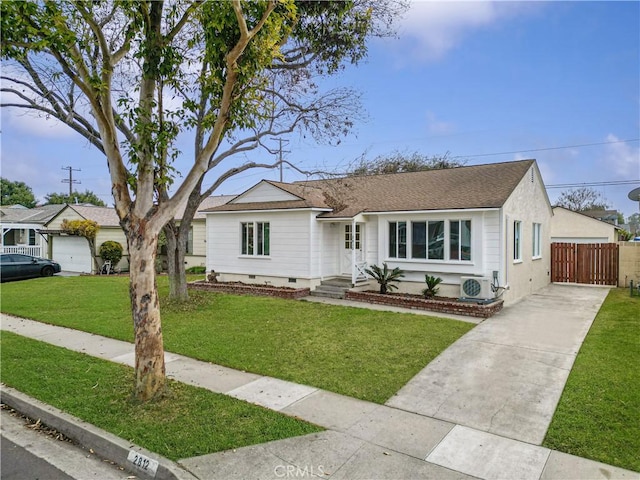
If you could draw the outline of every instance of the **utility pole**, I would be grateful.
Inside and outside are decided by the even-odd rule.
[[[81,171],[81,169],[74,169],[70,166],[66,166],[68,167],[62,167],[63,170],[68,170],[69,174],[69,178],[68,179],[64,179],[60,182],[65,183],[69,183],[69,199],[70,203],[72,200],[73,190],[73,186],[74,184],[78,184],[82,183],[78,180],[74,180],[73,177],[73,171]]]
[[[281,138],[273,138],[272,136],[272,140],[278,140],[279,142],[279,156],[280,178],[280,182],[283,182],[283,165],[282,160],[283,160],[282,156],[283,152],[286,153],[290,153],[290,151],[282,150],[283,142],[288,143],[289,143],[289,140],[285,140]]]

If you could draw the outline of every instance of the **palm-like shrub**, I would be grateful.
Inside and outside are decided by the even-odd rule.
[[[385,262],[382,267],[381,269],[378,265],[373,265],[369,268],[365,269],[365,272],[376,280],[380,286],[380,293],[385,294],[398,287],[391,282],[399,282],[400,278],[404,277],[404,272],[398,267],[390,270]]]
[[[439,289],[438,285],[442,282],[442,278],[426,274],[425,277],[426,288],[422,292],[425,298],[432,298],[437,295]]]

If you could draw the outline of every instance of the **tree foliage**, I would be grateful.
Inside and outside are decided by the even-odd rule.
[[[640,213],[634,213],[628,217],[627,222],[629,225],[630,233],[636,235],[640,234]]]
[[[113,267],[117,265],[121,259],[123,254],[123,247],[119,242],[111,240],[107,240],[101,244],[98,252],[101,258],[105,261],[110,261]]]
[[[145,401],[162,392],[165,376],[160,310],[154,272],[158,235],[184,204],[195,213],[203,194],[209,194],[227,179],[254,166],[274,166],[242,161],[224,167],[223,162],[265,145],[265,139],[299,130],[315,138],[332,141],[351,131],[360,111],[356,94],[345,88],[321,93],[313,75],[334,73],[346,64],[359,62],[366,54],[366,39],[372,35],[387,34],[399,3],[393,0],[309,1],[279,0],[185,1],[87,2],[53,1],[41,2],[0,2],[0,26],[3,105],[54,117],[82,135],[106,156],[116,211],[128,241],[130,268],[130,291],[136,343],[136,398]],[[174,161],[180,156],[179,135],[192,136],[193,158],[188,167],[177,173]],[[205,172],[217,168],[219,173],[209,190],[201,192]],[[188,224],[183,217],[180,228]]]
[[[73,220],[63,219],[61,226],[61,230],[67,234],[81,236],[89,240],[94,241],[99,230],[99,225],[95,221],[86,219],[84,220]]]
[[[563,191],[558,198],[556,205],[564,207],[570,210],[579,212],[591,210],[605,210],[609,208],[609,205],[602,195],[597,191],[588,187],[581,187],[579,188]]]
[[[31,188],[23,182],[15,181],[11,181],[5,178],[0,178],[0,205],[21,205],[28,208],[34,208],[36,205],[36,200]]]
[[[75,191],[71,196],[64,193],[50,193],[45,196],[45,204],[91,204],[96,206],[105,207],[107,206],[95,193],[89,190],[87,190],[83,193]]]
[[[381,155],[370,161],[362,157],[350,171],[348,175],[355,176],[385,174],[412,172],[441,169],[452,168],[463,166],[466,162],[462,160],[451,158],[449,151],[442,155],[437,155],[429,156],[418,152],[404,153],[397,151],[388,155]]]

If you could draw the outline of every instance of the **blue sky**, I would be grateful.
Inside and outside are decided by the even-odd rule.
[[[593,186],[615,208],[627,215],[638,212],[638,204],[627,199],[628,192],[640,183],[640,2],[575,2],[414,2],[406,17],[398,21],[399,38],[371,42],[368,61],[326,81],[326,86],[347,86],[361,90],[367,118],[356,126],[356,134],[344,139],[338,147],[321,146],[292,134],[285,158],[301,167],[340,171],[365,153],[369,159],[396,151],[434,155],[449,153],[470,165],[536,157],[546,185],[631,181],[635,184]],[[65,165],[82,170],[73,176],[80,181],[79,190],[91,189],[111,205],[110,186],[105,160],[85,140],[66,127],[2,109],[2,177],[26,182],[40,199],[47,193],[67,191]],[[237,194],[264,178],[279,179],[276,171],[254,170],[224,184],[217,194]],[[291,170],[284,170],[285,182],[303,178]],[[548,188],[551,203],[566,188]],[[250,158],[261,161],[274,161],[263,152]]]

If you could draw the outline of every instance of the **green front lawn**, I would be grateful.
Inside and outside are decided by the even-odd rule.
[[[130,395],[134,376],[131,368],[2,331],[1,343],[2,382],[18,390],[136,444],[174,460],[321,431],[319,427],[233,398],[170,380],[168,392],[164,398],[143,404],[132,401]]]
[[[640,301],[638,297],[631,298],[628,289],[616,289],[611,291],[599,312],[579,352],[549,429],[543,445],[550,448],[640,472]]]
[[[400,314],[271,298],[237,296],[207,292],[191,292],[192,301],[187,306],[162,301],[162,318],[165,348],[170,351],[241,370],[253,372],[312,386],[382,404],[448,346],[474,326],[469,323],[420,315]],[[128,279],[123,277],[55,277],[3,284],[1,292],[1,308],[3,312],[133,342],[128,296]],[[167,277],[159,277],[161,298],[167,299]]]

